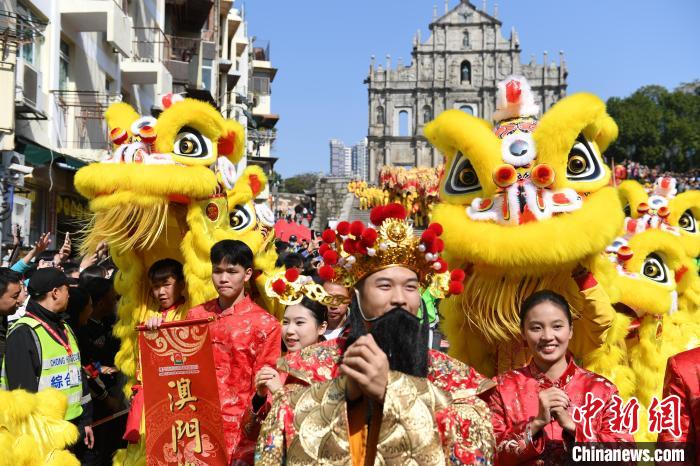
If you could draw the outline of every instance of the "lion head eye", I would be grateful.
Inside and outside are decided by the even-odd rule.
[[[662,258],[655,254],[650,254],[645,260],[642,266],[642,270],[641,271],[644,276],[656,282],[665,284],[669,283],[669,274],[666,266]]]
[[[593,146],[583,135],[579,135],[575,143],[571,148],[568,155],[567,164],[567,178],[572,181],[596,181],[603,177],[605,173]]]
[[[238,231],[243,231],[248,229],[253,224],[253,220],[255,215],[251,207],[247,205],[236,205],[233,210],[229,215],[230,225],[233,230]]]
[[[176,137],[173,146],[173,153],[180,156],[198,158],[205,158],[210,152],[211,146],[211,142],[198,131],[189,127],[183,127]]]
[[[445,186],[445,191],[447,194],[460,195],[478,191],[482,189],[476,172],[468,158],[464,157],[460,152],[458,152],[447,176],[447,182]]]
[[[683,213],[679,219],[679,227],[686,231],[690,233],[697,233],[697,222],[690,209],[688,209]]]

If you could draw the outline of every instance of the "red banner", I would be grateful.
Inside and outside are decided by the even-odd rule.
[[[197,321],[168,323],[156,331],[139,331],[139,343],[145,404],[146,440],[147,465],[227,465],[217,382],[207,322]]]

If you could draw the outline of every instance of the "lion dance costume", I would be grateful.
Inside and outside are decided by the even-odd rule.
[[[249,167],[239,174],[234,166],[242,157],[245,145],[243,128],[236,121],[224,119],[211,105],[200,101],[169,95],[163,99],[164,110],[157,118],[141,116],[126,103],[112,104],[105,114],[114,148],[109,159],[82,168],[75,177],[76,189],[90,201],[90,209],[94,214],[82,246],[85,251],[93,250],[99,242],[106,241],[118,270],[114,286],[121,297],[114,332],[122,341],[115,363],[129,379],[126,390],[130,390],[138,366],[137,333],[134,329],[158,305],[150,300],[147,271],[151,264],[163,258],[173,258],[182,262],[187,286],[187,309],[216,296],[210,277],[209,252],[214,243],[224,239],[238,239],[248,243],[256,256],[255,268],[272,272],[276,258],[271,244],[273,215],[253,203],[255,198],[264,188],[267,180],[260,167]],[[144,464],[143,442],[117,454],[114,464]],[[264,284],[264,272],[258,279]]]
[[[696,259],[700,252],[700,236],[697,228],[699,192],[675,193],[675,180],[659,179],[648,194],[638,183],[627,181],[615,188],[601,155],[617,135],[617,126],[606,113],[604,103],[591,94],[577,94],[563,99],[537,120],[538,109],[525,78],[512,77],[500,83],[495,126],[459,111],[446,111],[426,127],[426,136],[446,157],[446,166],[440,189],[441,203],[435,208],[433,219],[445,225],[445,249],[449,264],[470,270],[464,293],[443,303],[441,310],[445,318],[444,329],[450,341],[452,354],[485,374],[494,375],[522,365],[530,356],[520,341],[518,311],[524,298],[539,289],[549,288],[566,296],[577,318],[570,348],[580,362],[614,381],[625,398],[636,396],[644,409],[654,396],[660,396],[667,357],[700,344],[700,329],[697,324],[698,282]],[[593,272],[595,288],[577,290],[570,273],[579,263]],[[646,432],[637,436],[641,440],[654,440]]]

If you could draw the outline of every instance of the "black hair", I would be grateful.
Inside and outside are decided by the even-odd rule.
[[[99,265],[92,265],[87,267],[80,272],[79,279],[79,285],[86,290],[86,286],[89,281],[95,278],[105,278],[107,275],[107,270],[103,266]]]
[[[7,290],[9,284],[12,283],[21,284],[21,275],[18,273],[8,268],[4,267],[0,267],[0,296],[4,295]]]
[[[249,246],[244,242],[237,240],[222,240],[215,244],[210,251],[210,259],[213,266],[225,262],[231,265],[239,265],[246,269],[252,268],[253,264],[253,253]]]
[[[111,279],[96,277],[85,281],[81,280],[81,284],[80,287],[84,289],[91,297],[93,305],[97,305],[113,288],[113,283]]]
[[[183,265],[176,260],[170,258],[166,258],[157,261],[151,265],[148,271],[148,277],[151,284],[161,283],[172,277],[177,281],[184,281]]]
[[[51,250],[46,250],[39,254],[35,259],[36,263],[38,263],[43,260],[44,261],[53,261],[55,257],[58,252],[56,249],[49,249]]]
[[[327,309],[324,305],[305,296],[304,296],[299,304],[304,307],[310,310],[318,326],[322,325],[322,324],[328,320],[327,315]]]
[[[69,261],[65,261],[62,265],[63,270],[66,275],[70,275],[70,274],[80,270],[80,265],[75,262]]]
[[[294,253],[288,253],[281,258],[283,264],[285,269],[294,268],[302,269],[304,264],[304,259],[300,254]]]
[[[79,326],[79,321],[80,315],[90,302],[91,297],[86,291],[78,287],[69,287],[69,298],[66,312],[68,316],[67,320],[69,324],[74,331],[77,331]]]
[[[570,327],[572,326],[573,322],[572,314],[567,300],[561,295],[553,291],[545,289],[537,291],[526,298],[521,307],[519,314],[521,328],[523,328],[527,314],[533,307],[545,302],[549,302],[564,312]]]

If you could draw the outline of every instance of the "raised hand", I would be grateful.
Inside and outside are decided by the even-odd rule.
[[[364,395],[373,400],[383,402],[388,382],[389,364],[387,356],[379,347],[371,335],[363,335],[346,350],[339,371],[348,378],[348,396],[352,401]]]

